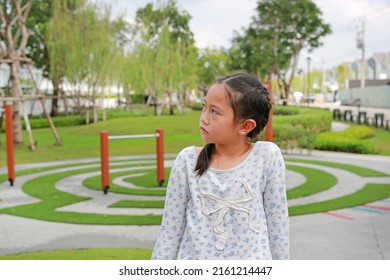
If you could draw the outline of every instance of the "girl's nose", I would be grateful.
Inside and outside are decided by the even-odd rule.
[[[203,111],[200,118],[200,122],[203,124],[208,124],[208,122],[207,117],[206,117],[204,112]]]

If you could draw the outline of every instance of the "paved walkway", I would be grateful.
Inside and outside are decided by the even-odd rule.
[[[371,205],[376,211],[353,209],[338,210],[325,213],[314,214],[291,217],[290,221],[291,233],[291,259],[390,259],[390,198]],[[108,247],[135,248],[153,248],[156,239],[159,226],[104,226],[67,224],[52,222],[48,222],[0,214],[0,255],[17,253],[60,249]],[[366,182],[390,183],[390,177],[382,178],[364,178],[342,170],[315,165],[292,162],[288,162],[288,158],[300,158],[360,165],[366,168],[370,168],[390,174],[390,157],[314,151],[311,155],[285,155],[287,164],[292,164],[313,167],[329,172],[338,178],[339,183],[329,190],[303,198],[288,201],[290,206],[325,200],[351,193],[363,187]],[[133,209],[107,208],[107,205],[124,198],[129,199],[129,196],[112,193],[107,195],[84,188],[81,183],[84,179],[98,174],[95,172],[68,177],[56,183],[56,187],[64,191],[92,197],[91,200],[67,206],[59,210],[114,214],[161,214],[162,209]],[[66,170],[79,168],[75,166],[70,168],[64,168],[21,176],[16,181],[14,187],[10,187],[5,183],[0,186],[0,208],[33,202],[37,200],[28,196],[19,189],[23,183],[35,177]],[[304,177],[299,173],[288,171],[287,176],[288,188],[292,188],[304,182]],[[117,177],[117,182],[125,187],[138,187],[124,182],[125,177]],[[91,166],[97,166],[96,159],[81,160]],[[137,159],[139,163],[148,163],[152,157],[148,156]],[[28,169],[38,165],[20,165],[16,169]],[[65,164],[63,162],[37,164],[43,166]],[[136,157],[126,157],[134,163]],[[66,163],[79,163],[82,161],[67,161]],[[132,169],[125,169],[115,169],[116,172]],[[5,173],[5,168],[0,168],[0,173]],[[167,161],[166,166],[172,165],[172,161]]]

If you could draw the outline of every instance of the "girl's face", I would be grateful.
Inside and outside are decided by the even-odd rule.
[[[204,142],[225,145],[225,144],[234,143],[237,138],[240,125],[235,120],[233,110],[227,98],[226,88],[224,84],[215,84],[210,87],[204,100],[203,108],[200,119],[200,131]]]

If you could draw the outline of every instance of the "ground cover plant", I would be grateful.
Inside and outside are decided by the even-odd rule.
[[[97,248],[95,249],[85,249],[63,250],[58,250],[39,252],[34,252],[0,256],[0,260],[145,260],[150,259],[152,251],[148,249],[134,248],[136,249],[120,248]]]

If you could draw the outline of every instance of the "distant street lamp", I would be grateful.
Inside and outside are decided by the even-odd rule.
[[[307,90],[306,95],[307,93],[306,100],[309,106],[309,99],[310,83],[310,63],[311,59],[308,55],[307,60]]]

